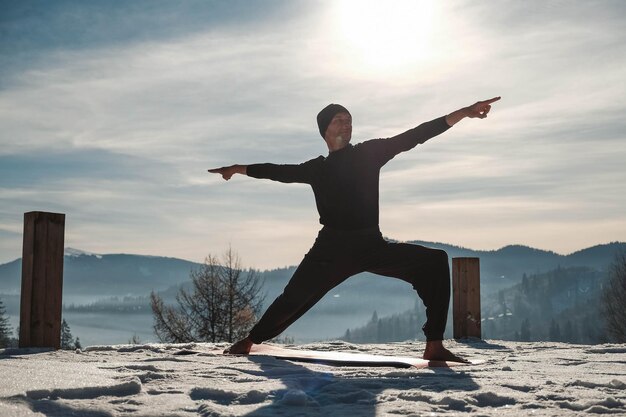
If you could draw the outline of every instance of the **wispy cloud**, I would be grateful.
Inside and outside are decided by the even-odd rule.
[[[626,178],[625,161],[626,55],[625,7],[619,2],[567,2],[567,8],[541,2],[431,2],[429,43],[420,49],[408,50],[405,64],[368,66],[362,49],[352,48],[338,26],[347,19],[359,19],[358,9],[348,16],[338,16],[336,2],[189,2],[182,8],[142,1],[119,9],[105,6],[58,2],[37,14],[27,7],[17,6],[0,21],[8,37],[1,50],[0,117],[0,262],[20,256],[22,212],[37,209],[68,213],[68,245],[96,252],[133,252],[176,256],[197,260],[232,243],[249,265],[268,267],[295,264],[312,242],[318,225],[312,194],[307,186],[287,185],[236,177],[228,183],[206,173],[207,168],[234,163],[271,162],[297,163],[327,152],[315,126],[315,113],[330,101],[345,103],[354,115],[354,141],[392,135],[481,98],[503,95],[487,121],[464,121],[440,137],[394,159],[384,168],[381,183],[381,225],[386,235],[401,239],[425,239],[483,248],[518,242],[564,252],[607,241],[626,239]]]

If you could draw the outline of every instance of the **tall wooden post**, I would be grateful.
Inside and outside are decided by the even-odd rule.
[[[38,212],[29,212],[24,214],[24,229],[23,244],[19,347],[52,347],[56,349],[60,349],[64,243],[65,214]]]
[[[455,339],[471,337],[481,338],[481,318],[480,295],[480,273],[479,258],[453,258],[453,336]]]

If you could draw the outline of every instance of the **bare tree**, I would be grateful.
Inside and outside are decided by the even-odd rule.
[[[155,321],[154,331],[161,341],[178,342],[200,341],[217,342],[225,341],[233,342],[245,336],[254,323],[262,307],[263,297],[261,293],[262,284],[257,274],[252,270],[242,271],[238,255],[230,247],[220,259],[210,255],[205,260],[204,264],[197,270],[191,272],[192,288],[189,292],[181,288],[176,297],[177,306],[166,306],[161,298],[155,293],[151,292],[151,305]]]
[[[606,322],[606,329],[609,336],[615,341],[621,343],[626,342],[626,253],[623,252],[616,255],[616,258],[609,271],[609,278],[602,297],[602,309]]]

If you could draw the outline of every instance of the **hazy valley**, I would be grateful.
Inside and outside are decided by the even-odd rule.
[[[561,340],[573,342],[598,343],[602,338],[602,333],[587,330],[599,321],[597,302],[608,268],[617,252],[626,250],[626,243],[613,243],[591,247],[568,255],[563,255],[522,246],[509,246],[493,251],[478,251],[444,244],[414,241],[414,243],[445,249],[451,258],[463,256],[480,257],[482,299],[483,337],[511,340]],[[64,317],[84,345],[128,342],[134,335],[144,342],[156,341],[152,328],[152,316],[149,305],[149,294],[153,290],[172,303],[179,287],[189,285],[189,272],[198,267],[198,263],[172,258],[118,254],[102,255],[91,254],[67,248],[64,267]],[[285,334],[301,342],[344,337],[356,342],[379,342],[421,338],[420,328],[424,317],[421,303],[409,285],[401,281],[363,273],[351,278],[333,290],[304,317],[287,330]],[[18,327],[21,263],[20,259],[0,266],[0,298],[5,305],[14,329]],[[282,290],[296,267],[291,267],[257,272],[264,283],[265,305],[269,304]]]

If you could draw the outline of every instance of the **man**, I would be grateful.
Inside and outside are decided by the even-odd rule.
[[[364,271],[401,279],[411,284],[425,304],[427,320],[423,328],[427,340],[423,358],[430,360],[464,361],[444,347],[442,342],[446,324],[450,295],[450,283],[448,257],[444,251],[411,244],[386,242],[379,231],[379,174],[382,167],[397,154],[408,150],[445,131],[464,118],[486,118],[492,103],[501,98],[496,97],[489,100],[479,102],[423,124],[391,138],[369,140],[353,146],[350,142],[352,133],[352,117],[347,109],[337,104],[330,104],[317,115],[319,130],[327,145],[330,154],[296,165],[257,164],[251,165],[236,165],[208,170],[229,180],[235,173],[289,183],[307,183],[313,189],[322,227],[313,246],[306,255],[282,293],[270,306],[246,338],[232,345],[225,353],[248,354],[252,346],[277,336],[307,311],[329,291],[351,276]]]

